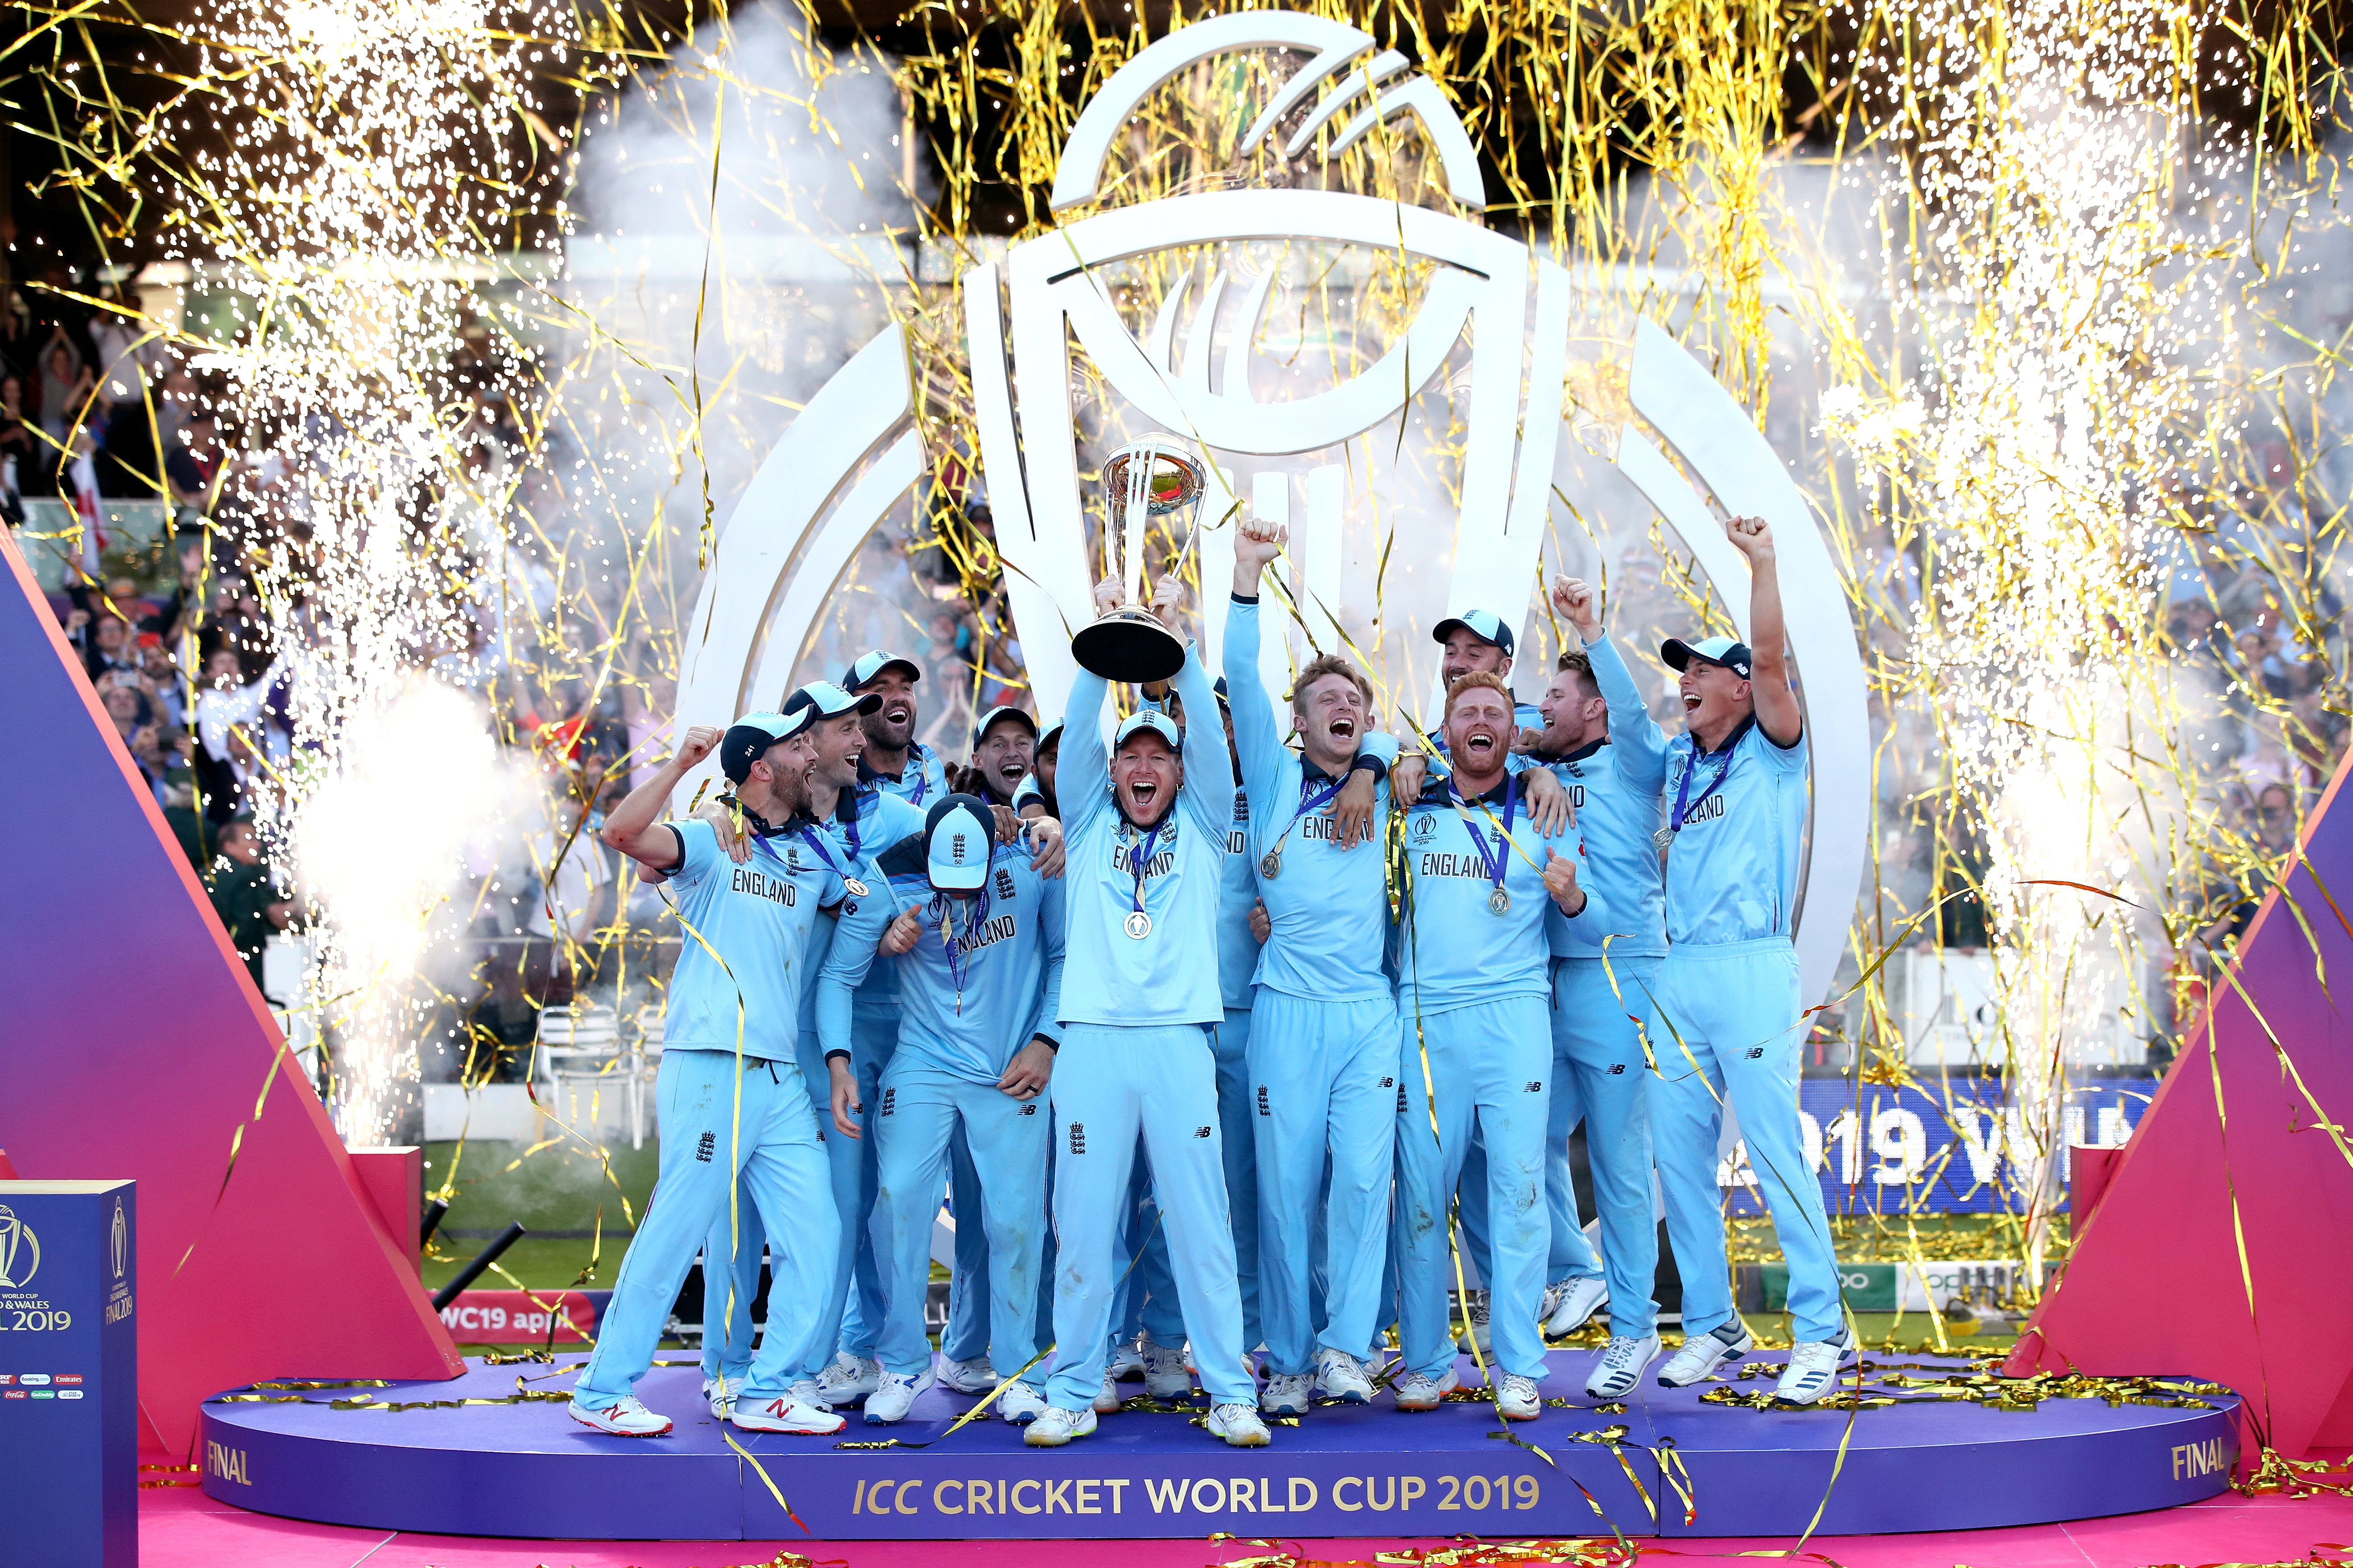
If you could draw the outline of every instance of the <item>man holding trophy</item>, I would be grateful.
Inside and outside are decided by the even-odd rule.
[[[1060,1350],[1044,1411],[1026,1431],[1029,1446],[1060,1446],[1095,1430],[1114,1287],[1125,1267],[1119,1233],[1139,1133],[1147,1152],[1199,1381],[1211,1401],[1208,1430],[1238,1447],[1270,1441],[1243,1358],[1242,1319],[1223,1169],[1213,1035],[1224,1017],[1215,931],[1236,785],[1208,671],[1173,630],[1183,591],[1174,572],[1160,579],[1152,613],[1140,607],[1145,522],[1197,506],[1208,471],[1193,453],[1163,437],[1116,452],[1104,473],[1124,536],[1124,582],[1107,578],[1095,592],[1100,618],[1072,639],[1081,669],[1070,697],[1057,783],[1068,846],[1066,967],[1060,1012],[1062,1033],[1050,1088],[1057,1125],[1055,1335]],[[1182,731],[1166,714],[1142,709],[1121,723],[1105,747],[1102,713],[1113,679],[1139,684],[1171,679],[1191,723]]]

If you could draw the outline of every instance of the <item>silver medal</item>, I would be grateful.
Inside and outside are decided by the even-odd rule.
[[[1492,891],[1488,903],[1491,912],[1499,917],[1507,913],[1511,906],[1511,897],[1502,887],[1497,887]]]
[[[1674,828],[1662,826],[1651,836],[1651,840],[1655,847],[1662,852],[1669,849],[1675,837]]]
[[[1280,849],[1268,851],[1261,858],[1259,868],[1261,875],[1264,878],[1271,879],[1279,876],[1282,864],[1282,857]]]
[[[853,897],[862,898],[868,895],[869,888],[862,880],[853,877],[844,879],[844,886],[849,894]]]
[[[1124,929],[1129,938],[1140,940],[1149,935],[1152,929],[1151,917],[1145,911],[1138,910],[1131,912],[1124,920]]]

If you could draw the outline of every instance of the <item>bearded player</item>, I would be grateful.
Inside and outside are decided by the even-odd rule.
[[[1082,668],[1074,680],[1062,742],[1070,767],[1059,779],[1070,846],[1067,956],[1052,1100],[1059,1133],[1053,1212],[1058,1237],[1054,1336],[1062,1352],[1048,1385],[1049,1408],[1028,1426],[1026,1442],[1056,1447],[1094,1431],[1111,1327],[1113,1262],[1140,1131],[1184,1303],[1185,1328],[1200,1381],[1212,1401],[1207,1429],[1238,1447],[1269,1443],[1242,1354],[1241,1315],[1220,1145],[1214,1034],[1223,1016],[1215,945],[1219,888],[1236,786],[1229,757],[1205,717],[1217,700],[1197,651],[1188,647],[1174,689],[1195,721],[1182,733],[1166,714],[1141,710],[1118,726],[1107,753],[1101,721],[1108,682]],[[1155,607],[1173,620],[1178,586],[1165,577]],[[1117,607],[1121,586],[1108,580],[1096,590],[1099,612]]]
[[[1395,755],[1395,739],[1370,731],[1371,685],[1344,658],[1324,655],[1301,667],[1290,697],[1289,725],[1281,729],[1260,673],[1261,573],[1284,548],[1281,525],[1249,518],[1240,522],[1224,651],[1245,794],[1258,807],[1248,822],[1246,870],[1253,873],[1272,929],[1256,961],[1257,996],[1249,1016],[1248,1060],[1257,1155],[1261,1310],[1269,1357],[1260,1407],[1267,1415],[1304,1415],[1313,1394],[1364,1405],[1373,1391],[1359,1357],[1375,1337],[1386,1248],[1398,1059],[1396,1004],[1384,966],[1387,903],[1381,847],[1333,810],[1359,771],[1376,785],[1377,819],[1386,819],[1386,762]],[[1320,1198],[1325,1223],[1325,1305],[1320,1332],[1310,1313],[1313,1248]],[[1296,757],[1282,743],[1286,728],[1301,740]]]
[[[847,896],[843,879],[820,863],[789,856],[773,826],[791,820],[806,803],[809,713],[745,715],[722,735],[708,727],[691,728],[676,755],[616,808],[601,832],[605,844],[669,879],[686,940],[668,988],[664,1050],[656,1085],[661,1166],[654,1197],[626,1254],[596,1347],[582,1372],[568,1409],[576,1421],[614,1436],[662,1436],[673,1424],[646,1407],[631,1390],[645,1373],[683,1278],[740,1176],[778,1247],[767,1331],[727,1418],[747,1430],[824,1435],[839,1429],[843,1419],[792,1393],[793,1373],[816,1334],[839,1232],[823,1142],[795,1057],[799,996],[818,914]],[[733,865],[708,822],[658,820],[682,776],[715,749],[746,815],[756,817],[754,864]]]
[[[1646,1089],[1653,1150],[1683,1288],[1684,1344],[1659,1373],[1665,1386],[1693,1384],[1754,1347],[1731,1300],[1717,1167],[1722,1103],[1730,1100],[1789,1269],[1788,1301],[1796,1342],[1776,1393],[1786,1403],[1810,1405],[1828,1394],[1856,1347],[1840,1302],[1834,1252],[1817,1180],[1804,1152],[1796,1099],[1803,1028],[1799,972],[1792,939],[1806,805],[1807,752],[1799,703],[1790,683],[1772,531],[1762,519],[1732,518],[1725,531],[1752,568],[1749,646],[1722,637],[1665,643],[1661,657],[1678,675],[1686,732],[1666,742],[1641,703],[1619,654],[1596,621],[1590,652],[1619,742],[1650,731],[1627,755],[1660,753],[1659,771],[1639,770],[1640,785],[1660,789],[1667,809],[1656,838],[1667,855],[1663,913],[1670,947],[1654,977],[1658,1025],[1649,1038],[1657,1073]]]
[[[1506,767],[1515,729],[1511,697],[1497,675],[1479,670],[1459,678],[1447,693],[1443,721],[1453,773],[1427,786],[1405,815],[1407,885],[1397,948],[1402,1094],[1397,1107],[1394,1238],[1399,1279],[1401,1372],[1391,1385],[1399,1410],[1432,1409],[1457,1380],[1447,1294],[1455,1279],[1450,1205],[1474,1131],[1487,1153],[1495,1404],[1503,1418],[1526,1421],[1541,1413],[1537,1386],[1546,1371],[1536,1314],[1544,1292],[1550,1229],[1544,1197],[1551,1053],[1548,1017],[1546,909],[1606,926],[1607,913],[1581,880],[1579,851],[1545,841],[1522,815],[1520,779]]]

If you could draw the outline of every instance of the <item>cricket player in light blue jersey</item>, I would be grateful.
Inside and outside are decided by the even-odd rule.
[[[657,1189],[625,1258],[595,1347],[568,1406],[575,1420],[612,1435],[659,1437],[672,1426],[635,1397],[684,1276],[740,1175],[778,1246],[768,1330],[728,1416],[746,1430],[825,1434],[840,1429],[842,1418],[792,1394],[793,1370],[807,1352],[839,1237],[821,1131],[794,1057],[798,998],[818,910],[842,902],[845,880],[779,831],[806,805],[810,714],[749,714],[722,734],[705,726],[690,729],[676,755],[611,813],[601,836],[607,845],[668,878],[686,940],[670,984],[656,1099],[661,1156]],[[732,864],[708,822],[657,820],[684,773],[716,750],[754,838],[752,863]]]
[[[1659,1023],[1650,1040],[1658,1072],[1648,1089],[1654,1152],[1683,1288],[1684,1345],[1660,1372],[1662,1384],[1688,1385],[1753,1348],[1731,1299],[1717,1167],[1722,1103],[1728,1098],[1789,1269],[1788,1300],[1796,1342],[1776,1393],[1785,1402],[1810,1405],[1827,1395],[1856,1347],[1840,1300],[1834,1252],[1816,1176],[1804,1152],[1796,1101],[1803,1020],[1792,934],[1806,808],[1806,750],[1800,706],[1790,684],[1771,529],[1762,519],[1733,518],[1725,533],[1751,563],[1750,646],[1722,637],[1664,644],[1662,658],[1678,672],[1687,731],[1664,746],[1660,783],[1668,814],[1658,836],[1666,850],[1665,919],[1670,949],[1654,979]]]
[[[1406,882],[1397,954],[1401,1048],[1394,1241],[1399,1274],[1401,1373],[1392,1385],[1399,1410],[1433,1409],[1456,1378],[1446,1294],[1453,1280],[1450,1205],[1474,1128],[1486,1149],[1496,1406],[1506,1420],[1535,1419],[1546,1363],[1536,1312],[1543,1294],[1549,1234],[1544,1194],[1550,1059],[1546,909],[1607,927],[1608,912],[1580,879],[1580,851],[1535,834],[1519,812],[1520,784],[1505,766],[1514,726],[1510,697],[1499,677],[1482,670],[1461,677],[1448,691],[1444,718],[1453,777],[1430,784],[1406,812],[1403,837]]]
[[[1264,1342],[1261,1314],[1260,1198],[1249,1061],[1259,953],[1269,930],[1248,837],[1250,805],[1247,788],[1237,790],[1221,880],[1217,930],[1219,978],[1225,1015],[1215,1036],[1221,1144],[1247,1347]],[[1182,1317],[1156,1204],[1145,1202],[1130,1225],[1135,1265],[1118,1289],[1128,1304],[1116,1322],[1111,1378],[1140,1373],[1152,1397],[1184,1399],[1194,1385],[1181,1343]],[[1334,810],[1353,822],[1359,836],[1369,835],[1374,819],[1375,774],[1352,775]],[[1222,677],[1214,684],[1230,761],[1240,774],[1228,683]],[[1148,1174],[1140,1163],[1134,1182],[1141,1198],[1150,1197]],[[1099,1413],[1116,1408],[1115,1390],[1108,1387],[1096,1404]],[[1132,1324],[1142,1331],[1132,1346],[1126,1342]]]
[[[1463,675],[1483,671],[1509,683],[1516,640],[1511,626],[1493,612],[1472,606],[1435,624],[1431,636],[1440,647],[1440,689],[1447,689]],[[1511,772],[1521,773],[1522,810],[1529,814],[1540,837],[1556,837],[1567,827],[1571,815],[1568,796],[1527,752],[1544,723],[1539,707],[1514,700]],[[1457,1212],[1460,1232],[1483,1275],[1490,1255],[1485,1196],[1488,1179],[1484,1145],[1474,1133],[1462,1167]],[[1541,1304],[1546,1319],[1555,1318],[1578,1280],[1599,1280],[1602,1269],[1579,1229],[1556,1226],[1548,1273],[1552,1281]],[[1426,779],[1443,779],[1451,773],[1443,728],[1429,738],[1430,751],[1410,751],[1398,759],[1392,782],[1397,800],[1418,799]],[[1467,1302],[1465,1350],[1473,1340],[1482,1355],[1491,1346],[1489,1291],[1473,1289]],[[1577,1115],[1574,1100],[1563,1106],[1558,1090],[1574,1087],[1557,1077],[1548,1093],[1557,1119],[1565,1111],[1574,1127]]]
[[[1655,836],[1662,819],[1658,783],[1665,739],[1650,721],[1618,652],[1603,639],[1593,592],[1587,584],[1562,577],[1554,584],[1554,605],[1588,647],[1563,654],[1542,706],[1546,722],[1533,755],[1563,781],[1574,798],[1593,887],[1602,893],[1612,916],[1608,925],[1557,921],[1553,931],[1553,1015],[1556,1084],[1575,1086],[1555,1101],[1548,1180],[1558,1267],[1561,1231],[1577,1223],[1565,1143],[1576,1112],[1582,1112],[1601,1237],[1612,1336],[1587,1384],[1590,1396],[1609,1401],[1626,1398],[1659,1352],[1653,1289],[1658,1253],[1643,1035],[1657,1035],[1653,980],[1666,950],[1662,871]],[[1546,1330],[1564,1333],[1590,1293],[1573,1289]]]
[[[860,1138],[859,1112],[873,1131],[881,1170],[880,1228],[885,1240],[887,1317],[879,1345],[884,1373],[864,1407],[869,1424],[897,1422],[934,1378],[924,1322],[931,1238],[953,1131],[962,1128],[978,1175],[977,1194],[958,1222],[987,1232],[992,1317],[987,1347],[999,1380],[1031,1371],[1051,1122],[1041,1097],[1051,1072],[1063,963],[1062,883],[1039,875],[1025,847],[996,845],[996,826],[982,800],[953,795],[934,805],[924,827],[880,856],[884,887],[845,919],[819,984],[819,1029],[829,1061],[849,1058],[852,990],[880,951],[901,964],[902,1009],[900,1042],[872,1106],[857,1104],[849,1080],[838,1079],[833,1113],[838,1131]],[[1025,1423],[1044,1410],[1042,1371],[1008,1386],[998,1406],[1008,1420]]]
[[[882,884],[871,858],[881,847],[921,829],[925,815],[899,794],[857,786],[866,739],[860,723],[877,699],[815,681],[788,696],[784,710],[814,714],[807,739],[815,757],[808,774],[807,816],[787,826],[809,855],[825,858],[846,877],[871,889]],[[831,1406],[864,1399],[880,1374],[871,1352],[886,1305],[873,1238],[878,1175],[873,1148],[860,1141],[828,1139],[837,1208],[844,1219],[836,1289],[820,1313],[820,1338],[795,1388],[808,1403]],[[751,1307],[765,1237],[756,1215],[741,1204],[715,1224],[706,1248],[705,1391],[721,1417],[751,1358]],[[894,965],[887,985],[870,979],[858,992],[853,1013],[854,1059],[838,1067],[828,1062],[818,1042],[815,1014],[817,971],[835,934],[833,917],[821,915],[801,1000],[797,1058],[822,1127],[829,1120],[836,1074],[846,1073],[856,1081],[860,1100],[871,1097],[896,1046],[899,1005]],[[713,804],[696,813],[719,829],[722,846],[741,864],[753,853],[727,805]],[[1044,875],[1060,875],[1060,825],[1047,823],[1037,831]],[[853,890],[842,909],[853,912],[861,895]]]
[[[1360,672],[1338,655],[1319,656],[1300,668],[1290,699],[1289,724],[1281,725],[1260,673],[1261,571],[1283,550],[1284,529],[1264,519],[1241,521],[1224,648],[1245,795],[1259,806],[1248,826],[1246,871],[1254,871],[1271,931],[1257,960],[1257,992],[1248,1056],[1258,1170],[1260,1290],[1268,1358],[1260,1409],[1268,1415],[1304,1415],[1313,1393],[1363,1405],[1373,1392],[1359,1357],[1375,1339],[1386,1250],[1398,1064],[1396,999],[1383,964],[1388,917],[1382,852],[1368,822],[1355,824],[1332,811],[1349,781],[1360,773],[1374,784],[1377,820],[1386,820],[1386,763],[1397,754],[1395,738],[1370,731],[1371,687]],[[1325,1309],[1320,1334],[1310,1314],[1313,1247],[1319,1204],[1325,1217]],[[1297,756],[1282,743],[1287,731],[1300,736]]]
[[[864,654],[845,669],[838,685],[854,694],[876,696],[879,707],[865,717],[866,745],[859,779],[859,790],[878,789],[923,809],[948,793],[944,761],[935,750],[913,739],[919,718],[915,688],[923,674],[915,661],[878,648]]]
[[[1051,1085],[1059,1142],[1055,1186],[1057,1363],[1048,1386],[1050,1408],[1027,1428],[1026,1442],[1056,1447],[1094,1431],[1111,1325],[1113,1263],[1140,1131],[1180,1287],[1187,1333],[1201,1384],[1212,1400],[1207,1428],[1234,1446],[1263,1446],[1270,1440],[1242,1356],[1241,1316],[1222,1164],[1213,1034],[1223,1016],[1215,942],[1221,876],[1237,785],[1213,721],[1215,697],[1196,649],[1188,649],[1174,687],[1192,721],[1182,732],[1166,714],[1141,710],[1118,726],[1107,752],[1101,725],[1108,682],[1082,668],[1074,680],[1062,744],[1068,768],[1058,779],[1069,842],[1067,963],[1060,1013],[1064,1030]],[[1173,626],[1182,596],[1175,575],[1163,577],[1154,607]],[[1108,580],[1096,590],[1100,612],[1119,605],[1120,584]]]

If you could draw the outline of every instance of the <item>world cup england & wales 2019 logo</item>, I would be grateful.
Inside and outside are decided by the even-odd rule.
[[[41,1252],[37,1234],[8,1207],[0,1204],[0,1289],[23,1289],[28,1287],[39,1266]]]
[[[971,257],[958,281],[974,425],[1007,600],[1039,715],[1060,712],[1076,673],[1071,635],[1095,619],[1091,590],[1103,564],[1088,539],[1084,481],[1109,437],[1108,404],[1200,455],[1206,489],[1194,570],[1210,595],[1233,568],[1235,531],[1221,521],[1241,509],[1291,526],[1292,578],[1283,584],[1304,637],[1334,647],[1388,549],[1363,523],[1350,444],[1379,428],[1401,444],[1424,389],[1461,387],[1460,482],[1451,506],[1422,505],[1398,525],[1440,615],[1481,607],[1522,630],[1552,521],[1581,282],[1567,265],[1483,219],[1488,200],[1474,144],[1438,84],[1368,34],[1326,16],[1249,9],[1172,28],[1112,73],[1071,125],[1053,180],[1054,228]],[[1814,513],[1750,415],[1663,327],[1642,318],[1622,348],[1624,399],[1610,401],[1607,458],[1708,574],[1736,635],[1747,637],[1747,569],[1715,514],[1757,514],[1773,523],[1813,771],[1795,939],[1809,1000],[1825,994],[1846,941],[1867,849],[1871,775],[1865,681],[1841,578]],[[894,324],[851,358],[795,417],[728,519],[681,642],[680,721],[719,724],[786,691],[842,576],[871,531],[924,477],[929,462],[907,329]],[[1105,166],[1142,132],[1141,106],[1163,89],[1189,91],[1221,58],[1264,54],[1277,60],[1238,145],[1277,150],[1293,174],[1280,186],[1240,174],[1132,202]],[[1419,205],[1331,187],[1307,167],[1362,143],[1378,127],[1418,132],[1435,196]],[[1273,308],[1277,287],[1371,305],[1377,258],[1411,296],[1382,339],[1301,326],[1303,305]],[[1324,363],[1338,380],[1290,383],[1303,396],[1260,396],[1276,363]],[[1262,638],[1263,672],[1280,690],[1298,646]],[[1220,668],[1222,616],[1200,623],[1202,661]],[[1160,265],[1171,279],[1154,303],[1124,284]],[[1428,726],[1437,721],[1435,669],[1430,692],[1397,694]]]

